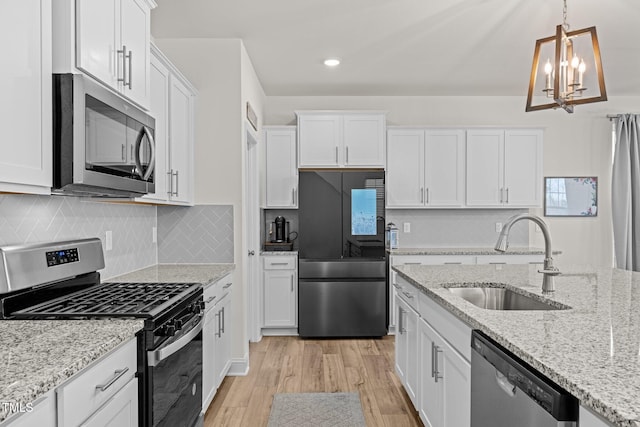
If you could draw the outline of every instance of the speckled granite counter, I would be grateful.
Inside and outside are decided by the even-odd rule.
[[[111,282],[134,282],[181,283],[200,283],[204,286],[211,284],[222,278],[235,269],[235,264],[160,264],[149,267],[119,276],[111,278],[104,281]]]
[[[268,251],[262,250],[260,253],[261,256],[296,256],[298,255],[298,251]]]
[[[403,248],[388,250],[387,252],[391,255],[544,255],[544,249],[524,247],[509,247],[508,251],[504,253],[497,252],[493,247],[488,248]],[[560,254],[563,252],[554,250],[552,254]]]
[[[500,284],[537,295],[538,299],[547,299],[541,292],[542,275],[537,272],[538,266],[520,265],[419,266],[409,265],[393,267],[399,275],[417,286],[441,305],[475,329],[481,330],[575,396],[584,404],[617,425],[640,427],[640,274],[614,269],[596,269],[586,266],[558,266],[564,273],[556,278],[556,291],[550,299],[573,308],[567,310],[541,311],[498,311],[482,309],[452,294],[445,287],[453,285],[471,285],[475,283]]]
[[[31,403],[122,343],[134,338],[136,332],[142,329],[144,320],[42,320],[34,321],[6,320],[0,321],[0,402],[9,402],[25,404]],[[0,422],[9,416],[6,405],[0,405]]]

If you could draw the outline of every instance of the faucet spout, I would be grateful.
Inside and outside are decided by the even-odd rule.
[[[532,221],[538,225],[542,231],[545,242],[545,257],[543,270],[538,271],[543,274],[543,280],[542,289],[544,293],[552,293],[555,289],[554,276],[559,275],[560,271],[553,266],[551,239],[547,224],[538,216],[530,214],[519,214],[508,219],[501,232],[497,241],[494,249],[499,252],[506,252],[508,247],[508,237],[511,227],[517,222],[521,220],[527,219]]]

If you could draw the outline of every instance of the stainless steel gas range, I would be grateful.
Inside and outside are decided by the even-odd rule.
[[[0,249],[0,319],[84,319],[126,317],[144,319],[144,327],[137,335],[137,376],[139,387],[139,426],[189,427],[202,425],[202,333],[204,304],[201,285],[192,283],[100,283],[100,275],[97,270],[104,268],[104,258],[100,239],[91,239],[4,247]]]

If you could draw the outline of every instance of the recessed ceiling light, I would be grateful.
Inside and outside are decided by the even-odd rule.
[[[337,58],[329,58],[324,61],[324,65],[328,66],[329,67],[335,67],[339,65],[340,64],[340,60]]]

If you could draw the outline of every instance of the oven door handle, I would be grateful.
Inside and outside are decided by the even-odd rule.
[[[194,327],[174,341],[156,350],[147,352],[147,365],[152,367],[156,366],[161,362],[169,357],[184,347],[190,342],[202,331],[203,325],[203,318],[201,317]]]

